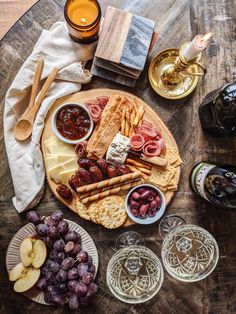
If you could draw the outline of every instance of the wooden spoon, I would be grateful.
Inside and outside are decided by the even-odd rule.
[[[54,68],[51,72],[42,88],[42,89],[34,105],[27,110],[26,115],[25,113],[17,123],[14,129],[14,134],[16,139],[20,141],[23,141],[30,137],[32,133],[33,125],[36,114],[44,98],[55,78],[58,72],[58,68]]]

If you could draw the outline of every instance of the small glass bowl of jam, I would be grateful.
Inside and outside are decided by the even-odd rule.
[[[52,118],[52,129],[57,137],[64,142],[70,144],[76,144],[80,142],[84,141],[89,138],[93,130],[93,121],[88,109],[84,106],[78,103],[67,103],[58,107],[55,111]]]

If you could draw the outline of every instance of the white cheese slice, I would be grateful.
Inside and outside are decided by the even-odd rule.
[[[50,178],[54,180],[57,184],[61,183],[61,179],[60,172],[64,171],[65,170],[63,166],[61,165],[56,165],[56,166],[48,170],[48,174]]]
[[[71,176],[75,174],[75,173],[78,168],[77,166],[76,168],[60,172],[60,175],[62,184],[64,184],[68,185],[68,181]]]
[[[65,170],[68,170],[76,168],[77,170],[78,166],[78,165],[75,158],[71,158],[71,159],[65,162],[60,164],[61,165],[63,166]]]
[[[58,160],[57,155],[50,155],[46,157],[46,162],[48,170],[49,169],[53,168],[58,164]]]
[[[57,158],[58,163],[63,163],[73,158],[74,159],[76,158],[75,154],[59,154],[58,153]]]

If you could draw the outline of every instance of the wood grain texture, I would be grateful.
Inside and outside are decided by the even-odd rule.
[[[91,89],[93,90],[84,91],[73,94],[62,98],[57,100],[53,105],[47,115],[45,121],[45,125],[44,130],[42,136],[41,142],[43,154],[46,170],[47,181],[54,195],[64,204],[69,207],[72,211],[77,212],[76,207],[76,198],[79,202],[79,195],[74,195],[73,201],[69,202],[60,197],[56,191],[58,185],[49,177],[47,169],[45,159],[46,161],[47,150],[44,141],[50,138],[55,136],[51,126],[52,124],[52,118],[53,114],[57,108],[61,105],[65,103],[71,103],[75,102],[83,104],[87,100],[92,99],[96,99],[96,97],[105,95],[110,97],[115,94],[120,94],[124,96],[131,101],[133,100],[133,95],[129,93],[117,90],[109,89]],[[144,102],[140,99],[136,98],[137,102],[144,105],[145,111],[144,118],[153,123],[161,134],[166,144],[168,144],[177,149],[177,145],[173,137],[170,132],[166,126],[160,118],[151,108],[148,104]],[[174,195],[174,191],[163,191],[165,198],[167,204],[169,204]],[[134,222],[128,218],[122,227],[128,227],[134,224]],[[180,174],[180,166],[176,168],[176,186],[179,180]],[[126,192],[121,193],[121,196],[125,198]]]
[[[219,243],[220,257],[218,265],[213,273],[206,279],[197,283],[180,283],[166,273],[163,285],[156,297],[147,304],[133,306],[122,303],[113,297],[106,286],[105,274],[108,261],[114,252],[113,247],[115,239],[123,230],[108,231],[99,226],[86,222],[62,205],[55,198],[47,186],[43,199],[37,207],[38,213],[48,215],[52,210],[61,208],[65,212],[65,217],[79,223],[93,238],[98,249],[100,263],[97,280],[99,284],[99,291],[89,307],[81,309],[81,313],[94,314],[108,313],[121,314],[125,313],[138,314],[148,313],[152,314],[207,313],[236,313],[236,217],[235,213],[218,208],[193,195],[189,188],[188,179],[191,168],[197,162],[202,159],[235,164],[236,145],[235,140],[226,140],[208,139],[201,131],[197,112],[200,102],[208,92],[218,87],[228,80],[236,79],[235,22],[235,0],[197,0],[191,2],[191,24],[194,36],[198,33],[205,33],[211,30],[214,36],[209,47],[205,53],[203,62],[207,65],[208,72],[195,91],[188,99],[175,102],[162,100],[150,87],[147,76],[147,65],[138,82],[135,89],[123,88],[122,89],[133,93],[151,105],[153,109],[157,111],[173,133],[178,144],[183,162],[179,188],[172,202],[167,209],[167,214],[176,213],[182,216],[189,222],[198,224],[210,231]],[[49,28],[56,20],[63,20],[63,10],[64,0],[40,0],[16,25],[0,43],[0,77],[1,83],[0,88],[1,116],[4,108],[4,96],[11,82],[24,61],[30,53],[43,28]],[[26,223],[25,214],[18,215],[13,207],[11,200],[14,193],[4,147],[2,125],[2,118],[0,124],[1,131],[0,142],[1,148],[0,171],[1,184],[0,201],[1,218],[0,223],[1,242],[0,261],[1,282],[0,289],[0,304],[1,313],[8,314],[43,313],[64,313],[68,311],[38,305],[13,292],[12,285],[8,280],[5,265],[5,257],[7,246],[16,231]],[[165,48],[178,46],[188,38],[178,35],[183,31],[189,34],[188,25],[180,13],[188,9],[188,1],[180,0],[155,1],[151,0],[101,0],[103,13],[107,5],[115,6],[146,17],[155,20],[157,31],[161,24],[164,30],[159,37],[158,43],[153,50],[152,55]],[[145,237],[146,245],[159,256],[162,242],[157,232],[157,225],[145,227],[135,226],[131,229],[137,231]],[[102,79],[95,78],[83,89],[100,88],[122,88],[120,86]],[[176,17],[170,26],[170,19],[171,15]]]
[[[23,0],[25,1],[19,0],[0,0],[0,40],[14,24],[31,6],[37,2],[37,0]]]

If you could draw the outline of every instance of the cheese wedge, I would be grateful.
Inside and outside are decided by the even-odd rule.
[[[79,168],[77,167],[73,169],[60,172],[60,176],[62,184],[68,185],[69,178],[73,175],[74,175],[76,171]]]

